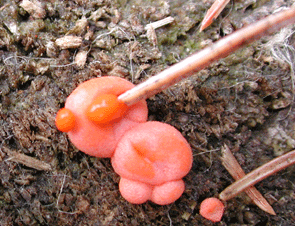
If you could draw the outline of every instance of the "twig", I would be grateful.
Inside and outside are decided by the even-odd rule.
[[[225,145],[221,148],[222,154],[221,161],[222,159],[222,164],[227,170],[235,180],[239,180],[245,176],[245,174],[243,170],[238,162],[226,144],[223,144]],[[254,187],[250,187],[243,190],[259,208],[272,215],[276,215],[272,207],[271,206],[258,190]]]
[[[151,23],[150,23],[145,26],[145,30],[147,31],[146,35],[150,43],[151,42],[155,47],[157,44],[157,37],[155,31],[155,29],[159,28],[173,22],[174,20],[174,18],[170,16],[161,20]]]
[[[253,24],[241,29],[226,37],[218,41],[212,45],[194,54],[154,76],[130,90],[117,97],[126,104],[131,105],[143,99],[146,99],[163,90],[183,79],[201,70],[213,62],[228,55],[243,46],[266,34],[270,33],[282,27],[295,21],[295,5],[288,10],[270,16]]]
[[[8,150],[7,153],[8,154],[10,158],[4,161],[11,161],[22,164],[28,167],[38,170],[43,170],[47,171],[52,169],[50,165],[50,164],[44,162],[32,157],[28,156],[24,154]]]
[[[223,191],[220,193],[219,197],[220,199],[225,201],[230,199],[234,197],[247,188],[254,185],[269,176],[293,164],[295,164],[295,150],[292,151],[288,153],[276,158],[265,164],[254,170],[229,186]]]
[[[168,17],[167,17],[161,20],[159,20],[155,22],[150,23],[145,26],[146,31],[147,30],[151,27],[154,29],[156,29],[166,25],[173,22],[174,20],[174,18],[170,16]]]

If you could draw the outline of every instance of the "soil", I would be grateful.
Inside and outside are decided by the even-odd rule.
[[[100,159],[88,156],[76,149],[69,141],[66,134],[57,131],[54,121],[56,112],[63,106],[67,96],[81,83],[91,78],[107,75],[119,76],[138,84],[191,54],[244,26],[292,4],[292,0],[251,0],[231,2],[209,28],[199,33],[200,23],[213,0],[169,0],[164,1],[126,0],[76,0],[70,1],[40,0],[25,10],[18,0],[9,1],[1,0],[0,5],[0,215],[0,225],[210,225],[214,224],[198,215],[200,202],[208,197],[218,197],[219,193],[234,181],[222,165],[220,159],[222,145],[227,144],[246,173],[295,148],[294,67],[294,37],[292,27],[285,29],[277,35],[267,36],[227,57],[147,100],[149,109],[149,119],[171,124],[183,134],[191,145],[194,155],[193,168],[185,178],[186,190],[179,200],[167,206],[159,206],[149,202],[141,205],[133,205],[123,199],[118,190],[119,177],[112,169],[109,159]],[[294,187],[295,167],[291,166],[257,184],[257,188],[274,208],[276,215],[272,216],[258,209],[244,193],[228,201],[222,221],[215,225],[295,225],[295,191]],[[147,38],[144,25],[172,15],[175,22],[155,30],[156,36]],[[67,34],[81,37],[57,46],[55,41]],[[75,57],[80,50],[87,54],[86,62]],[[274,54],[280,54],[278,59]],[[70,48],[64,46],[70,44]]]

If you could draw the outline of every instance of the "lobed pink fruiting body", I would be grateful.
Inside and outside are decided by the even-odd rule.
[[[120,191],[124,191],[123,197],[127,193],[125,186],[129,188],[129,193],[136,192],[135,189],[141,187],[149,195],[148,199],[158,204],[163,205],[173,202],[180,197],[184,190],[184,183],[181,179],[190,171],[192,164],[192,152],[190,146],[180,132],[173,127],[165,123],[150,121],[151,122],[142,123],[127,131],[120,141],[112,158],[112,164],[114,169],[122,178],[124,182],[120,183]],[[136,198],[131,199],[128,193],[125,198],[130,202],[135,203],[142,203]],[[127,185],[127,179],[132,185]]]
[[[122,196],[128,201],[135,204],[140,204],[149,200],[157,204],[162,205],[170,204],[179,198],[184,191],[185,185],[182,179],[189,171],[192,165],[192,152],[190,146],[180,132],[173,127],[167,124],[159,122],[146,122],[148,113],[146,101],[141,101],[131,106],[128,106],[116,98],[135,85],[123,79],[116,77],[102,77],[89,80],[78,86],[67,99],[64,108],[59,111],[56,117],[56,126],[62,131],[67,132],[69,137],[72,142],[78,149],[87,154],[98,157],[107,157],[111,158],[114,169],[121,177],[119,187]]]

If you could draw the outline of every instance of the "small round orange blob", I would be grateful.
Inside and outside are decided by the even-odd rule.
[[[200,206],[200,215],[209,220],[213,222],[219,222],[221,219],[223,215],[224,211],[224,204],[218,199],[214,197],[210,197],[212,198],[208,198],[203,201]]]
[[[128,106],[124,103],[123,102],[118,100],[117,96],[112,94],[100,94],[102,95],[97,96],[86,110],[86,114],[89,120],[90,120],[98,124],[105,124],[116,120],[122,118],[128,108]]]
[[[63,132],[67,132],[73,129],[75,125],[75,117],[72,111],[68,109],[64,108],[63,108],[59,110],[56,116],[55,122],[57,129]]]

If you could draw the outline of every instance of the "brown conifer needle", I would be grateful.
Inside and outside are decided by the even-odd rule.
[[[222,154],[221,161],[222,159],[222,164],[227,170],[235,180],[241,179],[246,175],[238,162],[226,144],[223,144],[225,145],[221,148]],[[258,190],[253,186],[250,187],[245,189],[244,191],[259,208],[268,213],[272,215],[276,215],[272,207],[271,206]]]
[[[210,25],[213,21],[213,19],[216,19],[221,12],[229,2],[231,0],[216,0],[209,9],[206,14],[201,24],[200,31],[202,31]]]
[[[260,38],[262,36],[279,29],[290,23],[295,22],[295,5],[289,9],[269,16],[251,25],[245,27],[229,35],[206,48],[190,56],[176,64],[159,73],[158,75],[154,76],[130,90],[120,95],[118,99],[122,101],[129,106],[143,99],[146,99],[163,90],[183,79],[201,70],[215,61],[226,56],[243,46],[250,43],[256,39]]]
[[[248,188],[254,185],[269,176],[293,164],[295,164],[295,148],[294,150],[287,153],[272,160],[249,173],[229,186],[223,191],[220,193],[219,197],[220,199],[225,201],[230,199],[234,197],[247,188]]]

